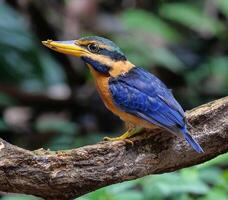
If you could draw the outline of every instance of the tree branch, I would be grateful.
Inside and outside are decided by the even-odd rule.
[[[42,197],[46,199],[60,199],[64,200],[74,198],[107,185],[134,179],[150,174],[154,174],[174,171],[186,167],[201,163],[228,151],[228,97],[203,105],[187,112],[187,118],[191,126],[189,130],[203,147],[205,152],[204,154],[199,154],[192,150],[183,139],[177,138],[163,130],[158,134],[153,133],[150,131],[146,131],[131,139],[135,142],[133,146],[124,142],[104,142],[71,150],[54,152],[44,150],[28,151],[12,145],[1,139],[0,140],[0,191],[31,194]]]

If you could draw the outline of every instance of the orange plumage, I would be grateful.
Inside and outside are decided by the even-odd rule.
[[[90,65],[89,68],[94,78],[97,89],[106,107],[116,115],[120,117],[121,119],[127,123],[130,123],[135,125],[142,126],[146,128],[154,128],[157,127],[140,118],[120,110],[114,103],[111,96],[108,83],[110,78],[109,76],[105,76],[95,71]],[[130,69],[125,68],[126,71],[125,72]]]

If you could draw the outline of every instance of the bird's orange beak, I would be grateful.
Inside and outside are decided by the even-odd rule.
[[[68,54],[78,57],[82,56],[86,54],[86,50],[78,45],[77,44],[77,40],[65,41],[60,41],[46,40],[41,42],[47,47],[53,50],[61,53]]]

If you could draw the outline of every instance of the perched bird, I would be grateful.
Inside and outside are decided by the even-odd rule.
[[[88,36],[76,40],[66,41],[55,41],[49,40],[41,42],[49,48],[58,52],[79,57],[86,63],[93,76],[94,77],[97,89],[106,107],[123,120],[129,124],[129,128],[125,134],[115,138],[105,138],[109,140],[123,140],[128,138],[139,132],[140,128],[146,128],[153,129],[158,126],[166,129],[170,132],[185,138],[188,143],[198,152],[203,152],[203,150],[200,146],[190,135],[188,131],[183,109],[175,99],[171,91],[166,87],[164,83],[155,76],[142,68],[136,66],[129,61],[119,47],[109,40],[98,36]]]

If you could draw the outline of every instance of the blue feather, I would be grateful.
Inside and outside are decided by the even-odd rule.
[[[170,90],[155,76],[151,74],[143,69],[138,67],[133,67],[129,72],[119,76],[115,77],[109,79],[109,87],[114,103],[122,110],[126,112],[136,116],[149,122],[156,125],[163,127],[173,133],[177,134],[182,133],[185,138],[190,145],[198,152],[203,152],[202,148],[199,145],[188,133],[186,127],[185,119],[183,110],[179,104],[175,99]]]
[[[193,137],[192,139],[192,137],[188,132],[185,126],[182,130],[182,132],[184,136],[184,137],[189,144],[193,147],[193,149],[199,153],[203,153],[204,152],[202,148],[201,147]]]
[[[102,64],[99,62],[95,60],[94,60],[91,58],[83,56],[82,59],[83,61],[89,64],[97,71],[103,74],[104,74],[108,75],[109,73],[109,69],[111,69],[107,66],[103,64]]]

